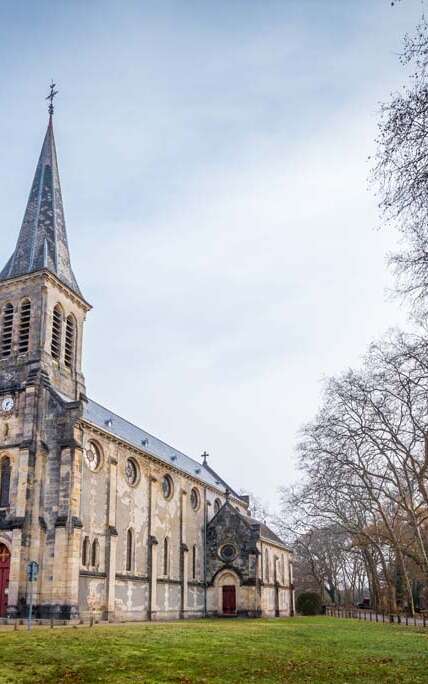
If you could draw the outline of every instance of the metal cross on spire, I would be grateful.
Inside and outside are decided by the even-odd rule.
[[[51,101],[50,102],[48,109],[50,117],[52,117],[54,110],[53,102],[54,98],[58,93],[60,91],[56,91],[55,88],[56,84],[51,79],[51,83],[49,87],[50,88],[50,92],[48,96],[44,99]]]

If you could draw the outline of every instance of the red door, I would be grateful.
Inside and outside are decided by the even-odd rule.
[[[224,585],[223,588],[223,614],[228,615],[232,615],[236,614],[236,593],[235,586],[231,585]]]
[[[7,608],[7,590],[9,582],[10,558],[10,554],[7,548],[4,544],[0,544],[0,617],[5,617]]]

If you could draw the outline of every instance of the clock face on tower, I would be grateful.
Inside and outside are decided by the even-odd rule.
[[[2,412],[6,413],[10,413],[13,410],[14,406],[14,399],[11,397],[4,397],[1,403],[1,408]]]

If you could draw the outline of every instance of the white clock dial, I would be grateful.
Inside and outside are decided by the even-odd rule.
[[[3,412],[10,412],[13,410],[14,406],[14,401],[12,397],[7,397],[2,400],[1,407]]]

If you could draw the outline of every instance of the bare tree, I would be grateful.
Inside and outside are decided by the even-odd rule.
[[[390,334],[370,348],[362,368],[331,379],[326,385],[323,404],[316,419],[303,429],[298,451],[300,466],[305,476],[304,484],[294,491],[291,501],[300,519],[308,528],[339,527],[351,541],[351,548],[358,551],[363,558],[374,604],[387,600],[388,607],[393,610],[401,599],[414,611],[411,568],[417,567],[424,581],[428,584],[428,564],[426,534],[428,519],[428,493],[426,483],[428,464],[426,444],[428,381],[428,348],[424,338],[396,333]],[[397,576],[403,588],[397,594]]]
[[[412,69],[407,83],[400,92],[392,95],[390,101],[382,105],[377,142],[377,150],[372,178],[377,189],[379,204],[384,222],[398,228],[403,238],[400,252],[392,255],[390,260],[397,277],[397,290],[411,301],[415,312],[425,311],[427,304],[428,282],[428,84],[427,77],[428,55],[428,25],[423,17],[414,36],[405,35],[401,64]]]

